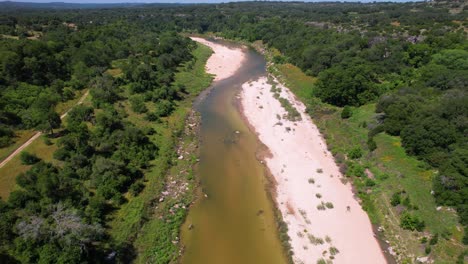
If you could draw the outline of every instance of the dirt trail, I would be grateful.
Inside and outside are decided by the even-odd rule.
[[[12,152],[11,154],[0,163],[0,169],[4,166],[17,155],[23,150],[27,147],[38,138],[42,135],[42,132],[37,132],[27,141],[19,147]],[[87,90],[75,105],[68,110],[59,117],[63,120],[71,110],[74,107],[83,103],[83,102],[89,94],[89,90]]]

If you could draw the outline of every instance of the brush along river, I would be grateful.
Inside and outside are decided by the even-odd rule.
[[[251,132],[242,117],[236,103],[236,97],[243,83],[266,75],[264,58],[254,51],[243,48],[244,58],[241,68],[227,78],[214,82],[207,93],[202,94],[195,107],[201,114],[202,122],[200,134],[201,139],[200,160],[197,170],[198,178],[200,182],[199,198],[191,208],[185,224],[182,228],[182,239],[184,246],[183,263],[197,264],[240,263],[287,263],[286,259],[278,234],[273,205],[268,192],[268,181],[265,168],[255,157],[260,145],[255,134]],[[242,48],[234,44],[218,41],[217,43],[234,48]]]

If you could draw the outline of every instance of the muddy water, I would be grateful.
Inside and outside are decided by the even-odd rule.
[[[266,189],[267,181],[263,166],[257,160],[255,154],[258,147],[256,137],[248,128],[242,119],[235,102],[242,83],[253,80],[265,74],[265,61],[262,56],[251,50],[246,50],[246,59],[241,69],[234,75],[228,79],[213,83],[212,89],[200,99],[196,106],[202,117],[200,160],[197,174],[201,183],[200,199],[191,207],[186,223],[182,228],[182,238],[185,248],[181,263],[192,264],[208,264],[287,263],[276,229],[272,203],[268,196]],[[222,42],[226,45],[234,45]]]

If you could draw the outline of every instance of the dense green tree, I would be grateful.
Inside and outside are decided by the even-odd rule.
[[[318,77],[318,81],[316,85],[316,95],[325,102],[339,106],[351,105],[352,106],[358,106],[372,100],[376,99],[379,94],[378,89],[374,82],[375,77],[370,67],[366,65],[357,63],[359,64],[352,64],[345,68],[339,67],[333,67],[320,73]]]

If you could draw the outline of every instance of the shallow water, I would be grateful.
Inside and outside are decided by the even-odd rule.
[[[255,154],[259,146],[256,137],[248,128],[242,119],[235,102],[236,95],[239,91],[243,83],[266,75],[264,58],[254,51],[246,49],[246,59],[241,69],[230,78],[214,83],[208,93],[202,96],[195,106],[202,116],[201,135],[200,160],[197,172],[201,185],[201,196],[191,208],[185,224],[182,228],[182,241],[185,247],[182,263],[196,264],[263,263],[287,263],[276,227],[272,202],[266,189],[267,181],[264,168],[256,158]],[[227,45],[234,45],[225,42],[221,43]]]

